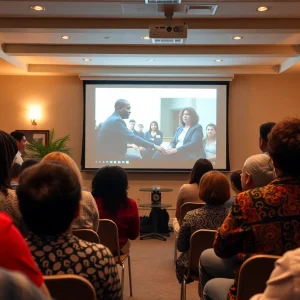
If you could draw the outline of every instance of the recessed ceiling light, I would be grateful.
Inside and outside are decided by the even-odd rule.
[[[31,6],[31,9],[37,11],[44,11],[45,9],[45,7],[36,5]]]
[[[240,40],[244,37],[240,36],[235,36],[234,35],[233,40]]]
[[[154,62],[156,60],[152,59],[149,59],[146,61],[150,62]]]
[[[88,62],[92,61],[91,60],[90,58],[84,58],[83,61]]]
[[[222,62],[224,60],[220,59],[216,59],[215,62]]]
[[[69,40],[71,38],[69,36],[65,35],[60,37],[65,40]]]
[[[142,38],[142,39],[147,40],[151,39],[150,38],[149,36],[145,36],[143,37]]]
[[[266,6],[260,6],[262,7],[258,7],[257,10],[259,12],[264,12],[268,10],[269,8]]]

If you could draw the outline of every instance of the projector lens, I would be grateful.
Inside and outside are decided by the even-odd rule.
[[[167,27],[166,31],[167,29],[167,32],[171,32],[172,31],[172,27]]]
[[[179,32],[179,28],[178,27],[174,27],[173,30],[175,32]]]

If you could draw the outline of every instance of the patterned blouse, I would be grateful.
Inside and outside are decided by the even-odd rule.
[[[216,206],[208,205],[204,205],[203,207],[191,211],[186,214],[181,225],[177,241],[177,249],[181,252],[183,252],[178,258],[176,262],[176,274],[179,282],[182,283],[184,273],[187,271],[188,265],[189,256],[190,240],[191,235],[196,231],[200,229],[205,229],[216,230],[221,225],[228,213],[229,209],[222,205]]]
[[[64,234],[59,236],[40,236],[30,234],[27,239],[28,245],[33,257],[44,276],[45,275],[53,275],[72,274],[79,275],[89,280],[96,290],[97,299],[121,299],[121,291],[120,282],[116,265],[109,249],[102,245],[84,241],[74,236],[68,234]]]
[[[239,261],[236,271],[236,278],[238,278],[239,269],[242,263],[250,257],[256,254],[282,255],[287,251],[300,247],[300,178],[293,178],[283,177],[275,180],[268,185],[238,194],[231,211],[218,231],[214,244],[214,249],[217,255],[222,258],[226,258],[237,255]],[[237,280],[228,292],[228,299],[233,300],[236,298],[236,290]]]

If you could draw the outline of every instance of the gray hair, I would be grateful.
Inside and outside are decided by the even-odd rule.
[[[268,154],[259,154],[251,156],[245,161],[245,162],[242,170],[252,176],[251,177],[256,187],[260,187],[264,186],[268,184],[276,178],[276,175],[272,160],[271,159]]]

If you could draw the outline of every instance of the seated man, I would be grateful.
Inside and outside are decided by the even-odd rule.
[[[82,276],[89,280],[94,287],[97,295],[97,299],[121,299],[121,294],[120,281],[115,263],[110,250],[102,245],[84,241],[72,235],[71,230],[72,221],[77,217],[80,209],[81,187],[78,177],[70,167],[62,164],[51,162],[44,162],[23,171],[20,176],[17,192],[20,209],[26,224],[30,232],[27,240],[31,253],[40,269],[44,275],[74,274]]]

